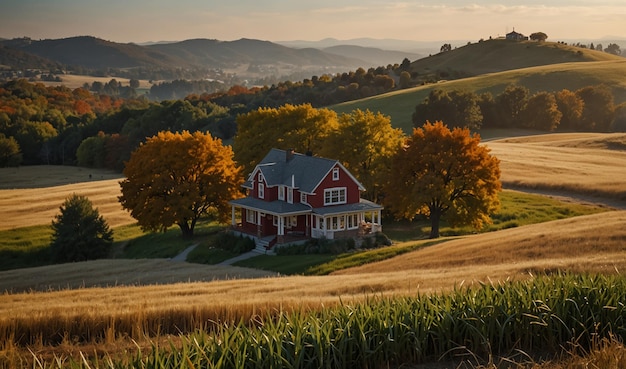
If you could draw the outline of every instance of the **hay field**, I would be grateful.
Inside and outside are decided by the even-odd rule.
[[[583,197],[588,196],[602,198],[595,200],[621,208],[626,200],[626,134],[622,133],[603,134],[599,133],[565,133],[563,134],[550,134],[502,139],[486,142],[492,153],[501,160],[502,181],[505,188],[512,188],[547,191],[553,193],[571,193]]]
[[[55,215],[59,213],[59,208],[66,198],[73,193],[88,197],[106,220],[111,227],[127,224],[136,222],[121,206],[117,199],[120,194],[120,188],[118,183],[122,177],[119,173],[108,171],[62,166],[27,166],[18,168],[0,168],[0,230],[10,229],[35,225],[50,224]]]
[[[306,277],[302,276],[230,280],[145,286],[128,286],[113,288],[84,288],[43,293],[0,294],[0,316],[50,318],[62,316],[95,315],[105,321],[110,317],[134,311],[148,311],[155,314],[180,309],[191,311],[205,310],[231,314],[255,309],[302,306],[313,307],[338,303],[373,295],[394,296],[450,290],[454,285],[529,278],[533,274],[558,270],[581,272],[624,273],[626,265],[626,211],[615,211],[511,229],[452,240],[381,262],[342,271],[329,276]],[[84,264],[94,279],[96,270],[107,270],[119,261],[98,261]],[[0,273],[3,285],[22,278],[18,271]],[[28,272],[34,279],[36,274],[55,274],[51,267],[42,267]],[[212,267],[181,264],[193,268],[205,268],[208,276]],[[68,267],[66,273],[74,274]]]
[[[62,85],[67,87],[73,89],[81,87],[86,83],[91,84],[96,81],[104,84],[108,83],[111,79],[115,79],[116,81],[120,83],[124,86],[128,86],[130,82],[130,79],[121,77],[99,77],[84,75],[78,75],[68,74],[64,75],[60,75],[62,82],[48,81],[39,81],[47,86],[58,86]],[[150,89],[151,85],[148,80],[139,80],[140,85],[139,86],[140,89]]]

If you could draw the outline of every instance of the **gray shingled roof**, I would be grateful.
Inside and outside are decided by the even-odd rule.
[[[263,200],[250,197],[247,197],[230,201],[231,204],[237,205],[242,207],[261,211],[272,214],[278,214],[283,215],[307,213],[311,211],[311,207],[307,205],[299,203],[290,204],[284,201],[276,201],[268,202]]]
[[[338,161],[319,157],[310,156],[298,153],[294,153],[292,157],[288,162],[286,159],[286,150],[272,149],[261,161],[252,173],[254,174],[258,168],[262,173],[269,187],[280,185],[291,186],[293,177],[295,185],[301,192],[312,193],[319,184],[337,163],[348,173],[349,173]],[[244,187],[251,188],[250,178],[244,185]],[[358,186],[363,190],[363,186],[353,177]]]
[[[360,199],[360,203],[346,204],[340,205],[328,206],[321,208],[317,208],[313,209],[313,213],[321,215],[337,214],[355,212],[382,210],[383,206],[377,204],[365,199]]]

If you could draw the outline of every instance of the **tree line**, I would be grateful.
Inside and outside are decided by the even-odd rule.
[[[426,98],[416,106],[412,118],[415,128],[427,121],[442,120],[458,127],[467,127],[475,130],[483,128],[521,128],[541,130],[549,132],[560,131],[591,131],[595,132],[626,131],[626,102],[615,106],[612,91],[605,85],[589,86],[573,91],[565,89],[555,92],[540,91],[532,94],[528,88],[516,85],[510,85],[501,93],[495,96],[488,92],[478,94],[470,91],[433,89]]]
[[[373,73],[360,70],[336,76],[324,76],[296,83],[285,82],[264,89],[235,86],[224,92],[188,96],[184,99],[154,102],[142,97],[123,97],[91,92],[85,88],[50,87],[20,79],[0,85],[0,166],[44,164],[75,165],[122,170],[132,151],[142,142],[161,131],[209,131],[215,137],[230,142],[238,129],[237,116],[265,107],[271,109],[286,105],[315,104],[307,101],[307,96],[321,105],[333,103],[339,100],[361,97],[368,92],[366,80],[380,88],[379,92],[391,87],[394,82],[382,76],[377,83]],[[500,127],[528,128],[549,131],[626,131],[626,104],[614,105],[612,91],[607,86],[589,86],[575,91],[539,92],[532,94],[526,87],[510,86],[496,96],[488,92],[480,94],[465,91],[436,89],[423,101],[417,102],[413,118],[414,126],[419,127],[426,121],[443,121],[451,126],[466,127],[473,129]],[[103,88],[115,89],[117,82],[108,82]],[[400,69],[410,65],[407,60]]]

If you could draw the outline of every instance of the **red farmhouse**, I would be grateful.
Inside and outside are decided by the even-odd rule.
[[[232,225],[235,230],[254,238],[258,247],[269,249],[276,244],[287,244],[311,238],[358,238],[372,233],[381,232],[381,206],[360,197],[360,192],[366,190],[340,162],[333,160],[296,153],[292,150],[272,149],[255,168],[243,186],[248,192],[247,197],[231,201],[232,209]],[[240,210],[241,223],[237,223],[236,216]]]

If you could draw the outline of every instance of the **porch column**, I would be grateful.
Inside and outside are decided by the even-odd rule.
[[[261,238],[263,235],[262,223],[261,212],[259,211],[256,212],[257,216],[256,218],[257,230],[257,237]]]
[[[235,215],[236,209],[234,205],[231,205],[231,224],[234,229],[236,226],[236,217]]]
[[[278,230],[277,243],[283,243],[284,241],[284,231],[285,221],[284,216],[280,215],[278,218]]]

